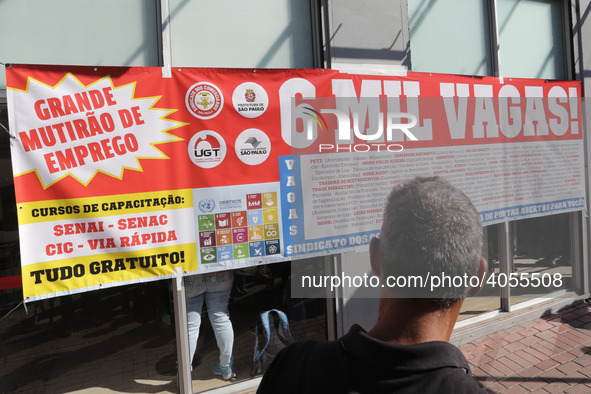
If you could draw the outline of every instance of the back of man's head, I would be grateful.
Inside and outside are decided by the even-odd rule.
[[[391,192],[385,210],[380,239],[380,247],[383,277],[392,276],[398,277],[398,286],[390,287],[394,296],[413,298],[432,298],[441,308],[446,308],[453,303],[466,297],[469,290],[469,277],[478,275],[482,245],[482,224],[478,213],[468,197],[461,191],[442,178],[436,177],[422,178],[418,177],[396,188]],[[405,280],[407,286],[402,286],[401,280]]]

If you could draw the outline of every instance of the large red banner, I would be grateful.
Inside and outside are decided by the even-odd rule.
[[[10,130],[16,139],[12,151],[21,243],[24,295],[29,300],[139,281],[170,277],[176,267],[194,274],[285,260],[296,254],[292,244],[344,234],[331,226],[330,219],[315,221],[319,209],[312,196],[315,189],[336,184],[327,177],[324,184],[312,183],[313,166],[299,163],[299,179],[279,169],[291,158],[315,158],[317,165],[338,154],[386,154],[392,169],[405,157],[459,146],[466,156],[440,155],[440,167],[400,171],[407,178],[416,173],[437,173],[444,176],[459,175],[446,168],[462,168],[466,178],[474,158],[473,150],[523,143],[530,158],[541,152],[537,144],[560,148],[556,157],[570,165],[552,163],[554,175],[569,168],[570,188],[546,201],[533,200],[523,194],[520,201],[506,197],[512,193],[499,189],[500,198],[477,201],[485,222],[488,214],[518,206],[562,201],[566,210],[580,209],[583,204],[580,87],[578,82],[487,78],[409,73],[401,78],[346,74],[331,70],[269,70],[174,68],[170,77],[163,77],[161,68],[123,68],[11,65],[6,68]],[[363,172],[372,174],[373,182],[398,183],[370,157]],[[412,114],[417,121],[405,133],[400,120],[389,119],[390,114]],[[370,226],[347,228],[348,235],[379,231],[379,220]],[[303,238],[288,230],[305,226],[304,218],[316,227]],[[331,242],[319,252],[327,253],[357,245]],[[367,197],[384,198],[386,193],[379,187],[362,192]],[[297,205],[290,187],[297,186],[304,204]],[[368,176],[351,175],[351,183],[367,183]],[[380,213],[381,199],[375,208],[364,210],[369,214]],[[480,176],[475,182],[484,185],[489,181]],[[393,144],[403,149],[396,151],[386,149]],[[496,171],[506,175],[501,163]]]

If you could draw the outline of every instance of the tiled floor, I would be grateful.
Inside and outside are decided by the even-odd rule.
[[[591,393],[591,303],[580,303],[555,314],[526,323],[508,330],[502,331],[460,347],[471,365],[472,373],[483,386],[492,392],[503,393],[557,393],[561,392],[572,393]]]

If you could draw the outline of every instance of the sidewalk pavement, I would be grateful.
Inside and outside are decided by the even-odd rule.
[[[460,347],[470,364],[473,376],[488,390],[495,393],[591,393],[591,303],[582,302],[557,313],[534,320],[461,346]]]

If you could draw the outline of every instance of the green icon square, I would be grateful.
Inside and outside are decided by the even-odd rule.
[[[215,227],[215,220],[214,215],[199,215],[198,218],[198,225],[199,231],[213,230]]]
[[[234,259],[239,259],[248,258],[249,256],[249,250],[248,243],[241,243],[239,244],[235,244],[233,245]]]
[[[217,261],[217,255],[216,248],[214,247],[208,247],[206,248],[202,248],[200,249],[201,259],[201,263],[203,264],[216,263]]]

